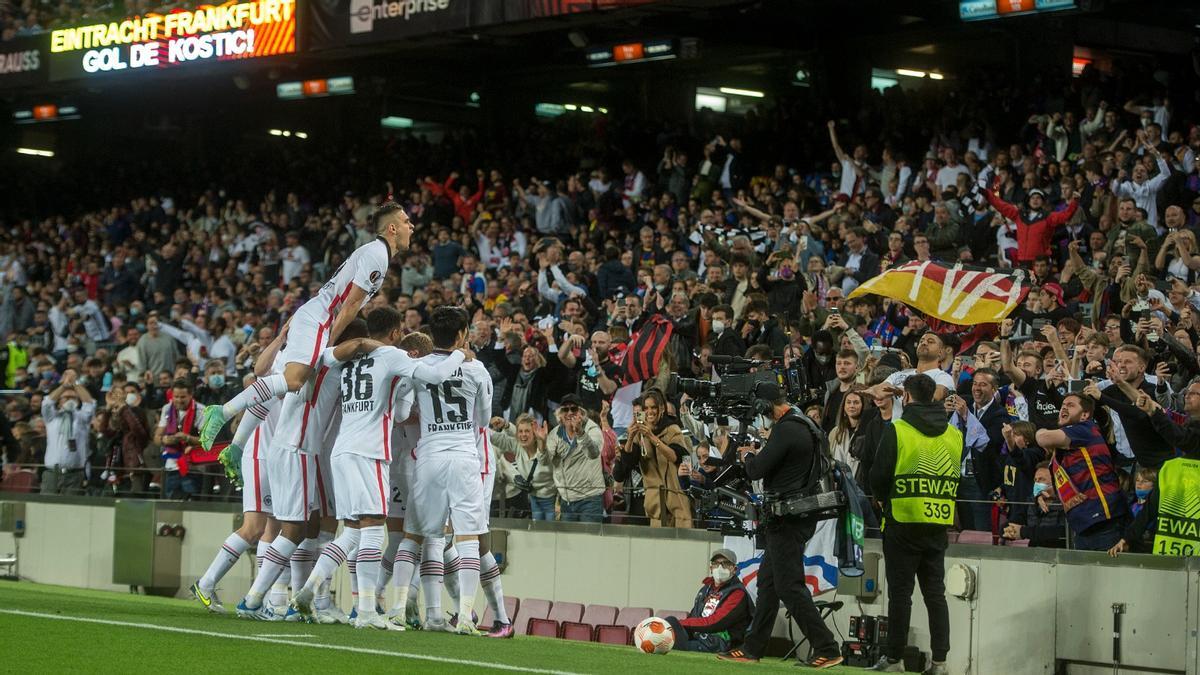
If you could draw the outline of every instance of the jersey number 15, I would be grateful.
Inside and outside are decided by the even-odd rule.
[[[435,422],[440,424],[445,422],[460,423],[467,421],[468,417],[467,410],[467,402],[460,392],[462,380],[445,380],[441,385],[428,384],[426,385],[432,400]]]

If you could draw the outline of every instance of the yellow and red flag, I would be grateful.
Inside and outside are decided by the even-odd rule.
[[[913,261],[888,270],[862,284],[849,295],[848,299],[868,294],[876,294],[901,302],[931,317],[962,326],[1001,322],[1021,303],[1030,289],[1023,272],[1009,273],[959,266],[947,267],[930,262]]]

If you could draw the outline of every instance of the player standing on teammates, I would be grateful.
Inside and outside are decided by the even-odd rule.
[[[420,438],[416,449],[417,457],[404,529],[411,535],[401,547],[411,547],[422,540],[421,582],[426,601],[426,629],[447,630],[446,622],[441,617],[441,591],[439,582],[443,571],[444,528],[449,518],[461,560],[459,579],[460,592],[456,632],[461,634],[480,635],[472,620],[472,610],[480,578],[479,536],[487,532],[488,505],[484,500],[484,459],[480,457],[477,440],[490,418],[493,383],[485,367],[477,361],[468,361],[439,385],[415,386],[420,420]],[[442,364],[454,358],[448,350],[466,342],[469,319],[463,308],[443,306],[431,312],[429,326],[435,352],[420,360],[429,365]],[[409,579],[397,579],[402,602]]]
[[[423,364],[410,358],[405,352],[393,346],[400,338],[402,317],[394,308],[384,306],[372,311],[366,318],[371,339],[350,341],[324,353],[320,360],[323,365],[341,364],[342,418],[331,461],[338,516],[345,526],[341,535],[323,550],[314,570],[293,600],[292,606],[302,614],[311,615],[314,590],[347,556],[347,551],[357,548],[357,577],[359,594],[355,627],[399,630],[376,612],[376,585],[379,579],[390,490],[391,433],[396,390],[403,378],[415,379],[414,386],[440,387],[448,378],[456,377],[465,356],[461,350],[434,364]]]
[[[389,201],[381,205],[372,217],[377,239],[356,249],[318,293],[301,307],[289,322],[287,343],[283,353],[286,363],[285,372],[260,379],[224,405],[207,406],[201,433],[201,444],[207,451],[227,421],[246,408],[286,394],[280,420],[280,429],[298,428],[302,421],[304,402],[297,394],[313,374],[318,357],[327,344],[334,344],[359,311],[380,289],[393,254],[409,248],[413,226],[407,214],[399,204]]]
[[[276,374],[259,380],[225,405],[206,407],[200,442],[207,448],[229,415],[282,394],[284,398],[274,440],[267,454],[274,515],[281,525],[281,533],[266,551],[261,572],[237,610],[238,616],[268,620],[274,618],[262,602],[263,597],[285,568],[290,568],[293,555],[305,538],[310,512],[316,504],[316,475],[317,459],[311,448],[302,443],[310,420],[304,397],[299,391],[316,372],[317,362],[327,342],[334,344],[357,314],[361,306],[378,292],[386,275],[392,251],[408,249],[413,227],[403,209],[392,201],[381,206],[372,217],[378,239],[357,249],[312,299],[305,303],[289,322],[283,356],[286,365],[283,375]],[[309,551],[302,551],[301,558],[309,557]]]

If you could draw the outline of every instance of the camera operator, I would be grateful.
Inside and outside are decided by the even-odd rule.
[[[817,521],[810,517],[782,516],[766,521],[764,553],[759,571],[757,609],[743,647],[721,655],[722,659],[734,661],[757,661],[762,657],[773,629],[781,600],[813,648],[813,658],[806,664],[815,668],[827,668],[840,664],[843,660],[833,635],[821,618],[806,583],[803,560],[807,542],[815,533]],[[814,445],[814,437],[776,384],[764,383],[757,386],[756,395],[758,406],[770,408],[770,434],[764,448],[756,454],[749,445],[738,449],[749,480],[763,480],[763,491],[784,496],[804,490],[811,479],[820,449]]]
[[[933,665],[925,672],[934,675],[946,675],[945,659],[949,649],[949,616],[944,591],[944,559],[947,542],[946,530],[954,523],[955,497],[960,479],[960,466],[963,450],[963,433],[949,423],[948,413],[942,403],[933,401],[938,386],[929,375],[916,374],[905,378],[902,416],[882,435],[870,476],[873,494],[884,501],[884,555],[886,563],[890,629],[886,653],[871,670],[882,672],[905,672],[902,658],[908,637],[914,579],[919,580],[928,613]]]

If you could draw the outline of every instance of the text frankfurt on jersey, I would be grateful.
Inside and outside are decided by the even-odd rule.
[[[365,412],[369,412],[373,410],[375,405],[375,400],[358,400],[342,404],[342,414],[347,414]]]
[[[474,421],[467,421],[455,423],[430,423],[425,425],[425,433],[442,432],[447,432],[464,431],[473,432],[474,428]]]
[[[942,477],[906,475],[895,478],[895,493],[892,497],[914,497],[955,498],[959,481],[957,477]]]

